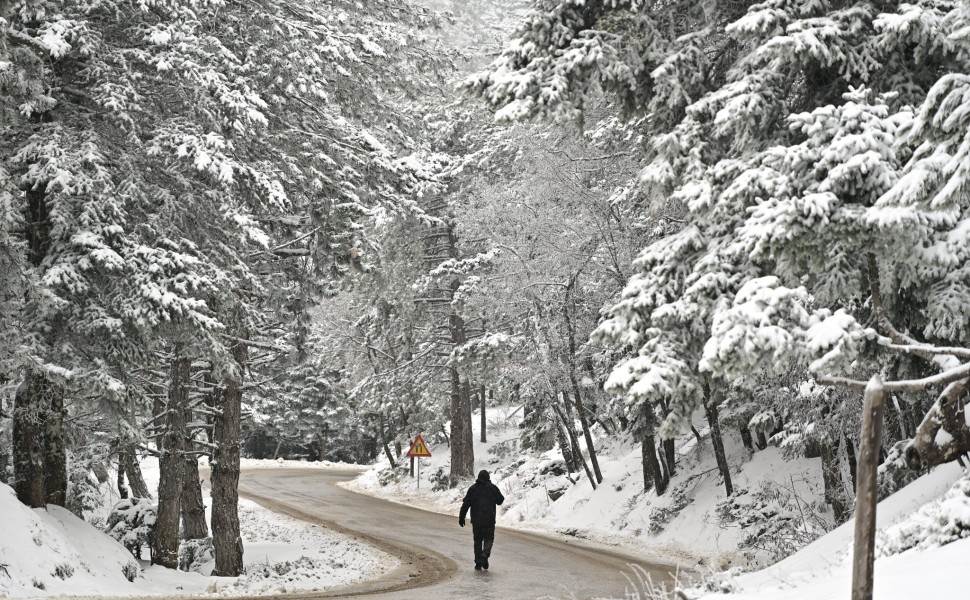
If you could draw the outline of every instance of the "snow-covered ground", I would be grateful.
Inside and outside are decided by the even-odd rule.
[[[268,595],[286,592],[320,590],[342,586],[377,577],[396,566],[396,559],[371,547],[325,529],[274,513],[244,498],[240,502],[240,521],[244,540],[246,573],[238,578],[210,577],[212,564],[201,564],[197,572],[174,571],[136,560],[123,546],[93,526],[61,508],[30,509],[21,504],[10,487],[0,484],[0,512],[3,524],[0,539],[0,597],[31,597],[61,595],[137,596],[152,595]],[[157,462],[149,459],[143,462],[143,470],[150,489],[157,487]],[[347,464],[299,463],[304,467],[345,469]],[[286,462],[261,461],[275,467],[287,466]],[[246,462],[245,469],[269,465]]]
[[[878,533],[874,596],[880,600],[944,599],[969,597],[970,571],[966,567],[970,554],[970,539],[953,540],[970,532],[970,476],[955,463],[940,467],[879,503],[877,514]],[[696,590],[690,596],[706,600],[824,600],[849,597],[851,574],[850,557],[854,520],[850,520],[790,557],[766,569],[745,575],[711,578],[708,595]]]

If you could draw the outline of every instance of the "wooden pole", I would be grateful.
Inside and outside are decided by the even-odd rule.
[[[875,535],[876,529],[877,486],[877,471],[879,463],[881,433],[885,400],[885,389],[882,380],[878,374],[872,377],[865,390],[862,429],[860,439],[860,452],[857,469],[857,490],[855,520],[852,589],[851,600],[872,600],[873,595]]]

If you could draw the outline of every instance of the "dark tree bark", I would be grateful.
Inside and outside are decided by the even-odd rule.
[[[691,425],[691,429],[692,433],[694,436],[698,445],[702,443],[703,439],[700,433],[692,423]]]
[[[164,425],[160,437],[162,441],[159,462],[160,476],[158,494],[158,503],[153,552],[153,562],[175,570],[178,566],[179,528],[181,512],[181,496],[183,488],[185,458],[184,449],[186,434],[185,408],[188,402],[188,388],[190,381],[190,361],[178,352],[172,362],[170,387],[167,404],[164,408],[164,413],[156,416],[156,423]]]
[[[214,576],[234,577],[240,575],[243,569],[243,549],[238,512],[238,487],[240,472],[240,454],[241,406],[245,368],[248,361],[248,349],[245,341],[239,341],[231,350],[238,369],[238,376],[227,378],[213,422],[213,460],[211,467],[212,520],[211,525],[215,558]],[[242,340],[248,339],[248,332],[243,332],[238,337]]]
[[[575,433],[571,427],[566,422],[566,416],[557,405],[553,405],[569,436],[572,445],[575,450],[575,455],[578,455],[578,459],[581,463],[593,489],[596,490],[597,486],[597,482],[593,479],[593,475],[587,462],[581,452],[579,443]],[[566,402],[567,395],[564,391],[563,396],[564,403]]]
[[[152,495],[145,480],[137,458],[137,451],[134,445],[130,445],[121,458],[123,462],[124,470],[131,488],[132,496],[136,498],[152,498]]]
[[[572,474],[574,472],[578,471],[578,467],[575,462],[573,451],[561,424],[557,423],[556,428],[556,434],[558,443],[560,447],[566,468],[568,473]]]
[[[768,443],[767,438],[764,431],[758,430],[757,433],[757,445],[759,450],[763,450],[768,447]]]
[[[378,420],[379,435],[385,455],[389,462],[391,469],[396,468],[397,464],[394,455],[391,451],[385,428],[385,417],[383,412],[378,413],[379,422]]]
[[[671,439],[666,439],[662,441],[662,445],[670,477],[673,477],[676,473],[676,455],[675,440]]]
[[[835,520],[837,524],[844,523],[848,516],[839,469],[838,452],[838,444],[830,440],[824,440],[821,444],[821,458],[825,500],[832,506]]]
[[[181,503],[183,540],[203,539],[208,537],[208,527],[206,523],[204,505],[198,461],[196,455],[186,455],[185,460],[183,486]]]
[[[125,482],[125,474],[126,474],[122,455],[120,453],[119,456],[117,474],[116,482],[118,491],[120,498],[125,499],[129,498],[129,490]]]
[[[710,427],[712,444],[719,471],[724,481],[727,496],[733,495],[733,487],[729,467],[727,460],[720,428],[717,404],[708,392],[705,404],[705,412]]]
[[[471,388],[469,380],[463,380],[461,388],[461,404],[460,415],[464,422],[461,429],[462,433],[462,442],[464,446],[462,454],[464,461],[462,471],[468,474],[469,477],[474,477],[474,440],[472,424],[472,409]]]
[[[848,436],[845,439],[847,457],[853,489],[853,494],[857,489],[858,484],[857,467],[857,459],[853,442]]]
[[[591,434],[588,415],[582,399],[582,393],[578,382],[576,358],[576,334],[570,307],[572,301],[571,294],[578,277],[571,277],[566,289],[563,307],[563,312],[567,333],[567,361],[569,378],[578,415],[592,466],[596,479],[596,483],[602,483],[603,480]],[[566,402],[568,408],[568,398],[564,398]]]
[[[643,470],[644,490],[646,491],[655,488],[658,496],[662,495],[666,490],[669,480],[665,478],[659,461],[657,457],[656,439],[652,432],[643,435],[641,442],[641,449]]]
[[[46,410],[44,444],[44,482],[46,503],[62,507],[66,505],[68,481],[67,462],[67,454],[64,430],[64,387],[45,380],[43,385],[46,389]]]
[[[486,443],[487,439],[486,432],[486,410],[487,404],[486,389],[483,383],[478,388],[478,394],[480,401],[480,443]]]
[[[754,450],[754,444],[752,434],[750,430],[746,425],[743,424],[739,426],[739,429],[744,447],[753,453]]]
[[[33,373],[27,373],[24,380],[16,390],[13,414],[13,458],[15,475],[14,486],[18,499],[24,504],[32,508],[45,507],[44,449],[43,400],[44,385],[42,377]]]

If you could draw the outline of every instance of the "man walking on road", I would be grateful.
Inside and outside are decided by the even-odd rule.
[[[494,540],[496,517],[496,506],[504,503],[504,497],[499,488],[490,482],[490,476],[488,470],[481,470],[478,475],[477,481],[468,490],[464,498],[459,517],[459,525],[464,528],[466,514],[470,508],[473,530],[475,561],[475,570],[483,569],[488,570],[489,566],[488,560]]]

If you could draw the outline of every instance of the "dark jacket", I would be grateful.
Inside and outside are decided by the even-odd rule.
[[[494,526],[496,522],[496,506],[504,503],[504,497],[499,488],[487,480],[479,479],[468,490],[462,504],[459,518],[463,520],[471,508],[471,521],[476,526]]]

